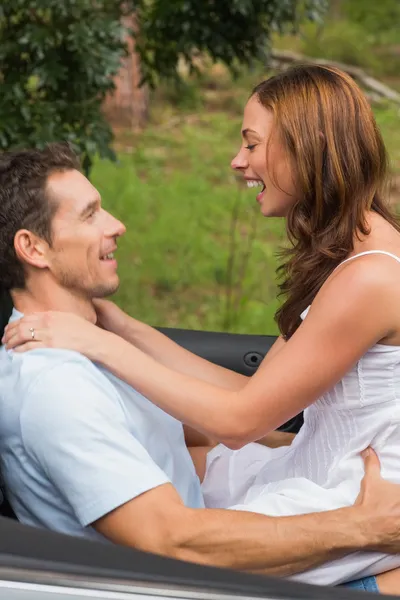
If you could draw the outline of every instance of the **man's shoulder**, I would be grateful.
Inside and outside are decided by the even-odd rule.
[[[8,356],[8,375],[4,382],[8,388],[7,396],[19,397],[22,406],[35,405],[40,412],[40,407],[45,408],[49,402],[55,402],[61,411],[63,403],[71,405],[84,396],[87,402],[94,396],[103,396],[111,398],[117,395],[116,390],[96,365],[79,353],[67,350],[40,349],[20,354],[15,353]]]
[[[40,356],[38,350],[36,355],[25,359],[21,372],[23,387],[20,391],[20,421],[22,430],[26,432],[32,428],[37,431],[49,432],[70,427],[83,427],[90,426],[90,422],[94,419],[108,419],[114,416],[121,418],[120,410],[116,408],[119,403],[119,396],[114,387],[95,365],[85,358],[77,353],[64,351],[51,353]]]
[[[9,353],[9,369],[11,373],[18,374],[18,380],[22,387],[21,391],[27,392],[35,386],[40,385],[47,387],[52,385],[55,379],[57,382],[57,387],[59,387],[65,382],[71,384],[71,380],[80,379],[102,378],[103,377],[95,365],[84,356],[76,352],[65,350],[43,348],[23,353]]]

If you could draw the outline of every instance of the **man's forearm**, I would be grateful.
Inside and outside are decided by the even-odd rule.
[[[289,517],[267,517],[242,511],[200,510],[195,513],[196,524],[183,527],[177,533],[174,556],[185,560],[205,564],[267,574],[286,576],[304,571],[354,551],[366,548],[367,542],[365,533],[367,525],[358,510],[352,507],[329,512]]]
[[[379,458],[369,449],[363,456],[366,470],[355,505],[337,510],[290,517],[271,517],[239,510],[193,509],[185,507],[178,493],[170,483],[158,486],[113,510],[91,525],[98,531],[113,542],[192,562],[261,573],[285,576],[303,572],[357,551],[380,552],[397,555],[400,551],[400,494],[398,485],[383,480],[380,476]]]

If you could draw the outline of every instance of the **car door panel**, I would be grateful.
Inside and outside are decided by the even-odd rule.
[[[196,354],[212,362],[248,376],[252,375],[257,369],[265,355],[276,341],[276,336],[263,336],[212,332],[191,330],[160,328],[162,332],[182,346]]]
[[[345,600],[350,596],[362,599],[364,595],[338,588],[322,587],[259,575],[189,563],[122,546],[89,540],[22,524],[0,516],[0,597],[12,600],[53,600],[99,598],[112,600],[133,598],[140,600],[236,600]]]
[[[199,356],[219,365],[245,375],[250,376],[256,372],[264,357],[276,340],[276,336],[260,335],[232,334],[221,332],[213,332],[166,328],[159,328],[163,333],[180,345]],[[303,423],[302,413],[290,420],[278,429],[294,433],[298,432]]]

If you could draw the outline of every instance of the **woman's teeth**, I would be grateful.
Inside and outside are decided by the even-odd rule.
[[[102,257],[101,260],[112,260],[114,258],[114,254],[112,253],[108,253],[108,254]]]
[[[261,186],[261,188],[264,184],[263,181],[259,180],[247,180],[247,187],[249,188],[258,187],[256,186]]]

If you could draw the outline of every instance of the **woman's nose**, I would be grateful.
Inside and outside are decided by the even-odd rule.
[[[248,167],[248,162],[244,152],[243,153],[243,149],[241,149],[231,162],[231,168],[235,170],[242,170]]]

